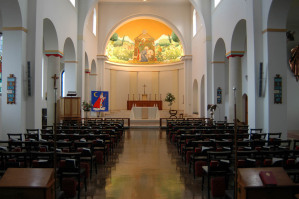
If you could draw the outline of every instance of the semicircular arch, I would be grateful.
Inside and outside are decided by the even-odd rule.
[[[116,30],[123,25],[129,22],[140,19],[150,19],[155,20],[171,28],[178,37],[181,42],[183,49],[183,54],[185,54],[186,50],[186,45],[184,41],[183,37],[181,33],[175,25],[173,24],[168,20],[162,17],[155,15],[149,15],[139,14],[141,15],[136,15],[127,17],[120,21],[110,30],[105,39],[105,45],[103,45],[103,47],[102,52],[106,53],[106,47],[111,37],[115,31]]]

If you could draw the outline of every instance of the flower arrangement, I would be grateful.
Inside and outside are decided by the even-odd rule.
[[[175,100],[175,96],[172,94],[171,93],[167,93],[165,98],[164,101],[169,103],[169,105],[170,107]]]
[[[208,104],[207,108],[210,112],[210,117],[213,121],[214,115],[214,111],[216,110],[217,106],[216,104]]]
[[[92,107],[93,106],[89,103],[85,101],[82,103],[82,109],[85,111],[90,111]]]
[[[215,104],[208,104],[207,109],[210,111],[215,111],[217,107],[217,105]]]

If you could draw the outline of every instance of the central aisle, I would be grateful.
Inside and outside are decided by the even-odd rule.
[[[91,198],[128,199],[161,199],[202,198],[200,180],[194,180],[191,174],[188,174],[188,167],[183,164],[173,144],[168,143],[166,139],[166,131],[157,129],[132,129],[126,131],[124,139],[118,147],[115,151],[114,160],[109,160],[108,165],[100,167],[100,174],[98,174],[94,187],[93,193]]]

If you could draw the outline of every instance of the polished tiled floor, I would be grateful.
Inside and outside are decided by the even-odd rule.
[[[193,175],[188,173],[188,167],[184,165],[179,156],[175,147],[167,141],[165,131],[158,129],[134,129],[127,130],[123,139],[115,150],[109,161],[106,165],[100,165],[96,176],[95,173],[88,184],[88,192],[82,191],[81,198],[94,199],[182,199],[195,199],[202,198],[201,183],[200,179],[193,179]]]

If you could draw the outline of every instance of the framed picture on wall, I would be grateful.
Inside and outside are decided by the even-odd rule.
[[[274,104],[282,104],[282,80],[281,76],[277,74],[275,78],[274,76]]]

